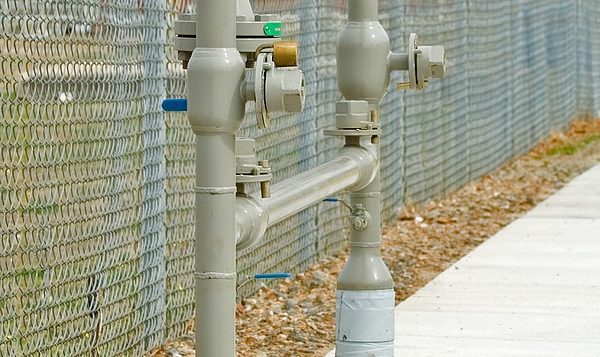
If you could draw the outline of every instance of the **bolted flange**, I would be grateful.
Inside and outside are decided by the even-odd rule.
[[[368,102],[359,100],[341,100],[336,103],[336,128],[328,128],[323,130],[323,134],[327,136],[342,136],[346,137],[351,136],[375,136],[380,135],[379,123],[370,120],[370,112]]]
[[[424,89],[431,78],[441,78],[445,77],[446,67],[445,51],[443,46],[418,46],[417,42],[418,36],[414,33],[409,35],[408,52],[408,62],[409,82],[405,82],[397,84],[397,89]]]
[[[253,139],[245,138],[236,138],[236,182],[238,194],[243,195],[245,194],[245,184],[252,183],[259,183],[261,187],[261,195],[264,199],[270,197],[270,182],[272,179],[272,172],[267,160],[262,160],[258,161],[256,157],[255,141]]]
[[[282,24],[280,17],[274,14],[259,14],[252,16],[249,13],[248,16],[238,16],[236,23],[236,46],[239,52],[252,55],[262,46],[271,46],[275,43],[281,40]],[[174,29],[176,35],[175,42],[175,47],[178,51],[178,57],[182,62],[184,69],[186,69],[192,53],[196,46],[196,13],[183,13],[179,14],[175,22]]]

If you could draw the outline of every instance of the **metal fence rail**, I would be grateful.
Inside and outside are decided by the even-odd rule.
[[[193,136],[184,115],[162,113],[161,99],[185,95],[185,76],[172,46],[174,13],[194,8],[187,0],[0,0],[0,356],[138,355],[183,332],[193,312]],[[419,32],[421,42],[445,44],[449,63],[448,78],[432,83],[425,92],[398,92],[391,88],[382,105],[384,216],[390,219],[404,202],[422,200],[447,192],[493,169],[509,158],[524,152],[554,129],[566,126],[575,117],[600,115],[600,8],[595,0],[463,0],[380,0],[381,21],[389,31],[394,49],[403,50],[409,32]],[[320,129],[334,124],[335,101],[339,98],[335,77],[335,41],[345,19],[344,0],[259,0],[252,2],[258,12],[278,12],[286,23],[284,37],[298,40],[308,96],[303,114],[277,117],[268,131],[258,132],[251,107],[241,135],[256,137],[260,158],[269,159],[277,182],[330,159],[342,143],[321,133]],[[251,294],[258,286],[245,276],[272,271],[301,271],[317,259],[342,248],[344,210],[331,203],[323,203],[273,227],[261,243],[239,255],[240,295]],[[396,74],[391,83],[403,80]]]

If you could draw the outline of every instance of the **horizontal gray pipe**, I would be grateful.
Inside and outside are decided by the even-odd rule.
[[[348,190],[355,191],[369,184],[373,178],[379,163],[375,150],[368,149],[358,146],[345,146],[337,157],[328,162],[276,184],[271,187],[271,198],[264,199],[253,196],[238,196],[236,201],[237,241],[237,249],[243,249],[257,242],[264,234],[267,228],[325,199],[342,191]]]

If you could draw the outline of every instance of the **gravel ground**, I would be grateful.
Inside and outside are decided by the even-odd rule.
[[[522,215],[580,173],[600,162],[600,120],[575,122],[566,132],[553,135],[524,156],[511,160],[495,171],[442,198],[404,208],[396,224],[385,228],[383,232],[383,258],[394,276],[397,302],[401,302],[453,263],[465,255],[510,222]],[[322,356],[334,346],[335,298],[335,281],[346,259],[345,251],[320,262],[307,271],[279,284],[273,288],[264,288],[255,296],[246,300],[237,307],[238,348],[238,356]],[[194,356],[192,332],[189,336],[173,341],[150,353],[151,357],[178,356]]]

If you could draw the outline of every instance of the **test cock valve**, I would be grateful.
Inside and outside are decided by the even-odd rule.
[[[248,9],[237,9],[248,13],[238,14],[236,31],[237,41],[237,48],[246,64],[247,80],[241,89],[247,101],[256,101],[256,110],[257,124],[262,130],[269,126],[272,113],[298,113],[303,110],[305,99],[305,86],[303,73],[298,67],[298,51],[296,41],[281,41],[282,25],[278,15],[270,14],[254,14]],[[180,14],[175,24],[176,39],[175,46],[178,51],[178,55],[185,69],[196,44],[196,14]]]

